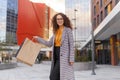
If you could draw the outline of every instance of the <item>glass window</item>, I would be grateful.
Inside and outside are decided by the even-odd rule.
[[[97,2],[96,9],[96,13],[100,12],[99,11],[99,2]]]
[[[99,25],[99,14],[97,17],[97,25]]]
[[[106,5],[105,10],[105,18],[108,14],[108,9]]]
[[[112,9],[112,3],[111,1],[108,5],[108,13],[110,13]]]
[[[17,12],[18,10],[18,6],[17,8],[18,4],[18,2],[17,4],[18,0],[8,0],[7,5],[7,20],[8,24],[7,25],[8,31],[11,33],[6,35],[8,36],[9,35],[13,37],[16,37],[16,35],[14,36],[11,35],[14,34],[16,30],[17,29],[13,27],[17,27],[17,16],[15,16],[19,13]],[[15,41],[14,38],[10,38],[14,41]],[[16,24],[16,25],[15,26],[15,24]]]
[[[103,19],[103,11],[101,11],[100,16],[100,23]]]
[[[115,36],[117,36],[116,47],[117,45],[116,49],[117,47],[117,52],[119,60],[120,62],[120,32]]]
[[[94,18],[94,30],[96,26],[96,18]]]

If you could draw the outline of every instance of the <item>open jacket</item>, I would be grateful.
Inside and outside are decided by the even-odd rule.
[[[72,30],[70,28],[64,27],[64,29],[62,35],[62,39],[60,49],[60,80],[75,80],[74,77],[74,71],[73,66],[70,65],[69,62],[74,62],[74,44]],[[54,53],[54,43],[55,35],[53,35],[49,41],[45,41],[44,39],[40,38],[38,38],[38,41],[43,44],[49,47],[53,47],[52,52],[53,53]],[[52,57],[51,71],[52,71],[54,64],[54,62],[53,55],[52,53]]]

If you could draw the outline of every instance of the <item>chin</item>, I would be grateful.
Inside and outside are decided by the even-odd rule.
[[[59,24],[59,26],[63,26],[63,24]]]

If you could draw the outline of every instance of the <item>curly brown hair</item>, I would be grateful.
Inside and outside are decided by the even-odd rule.
[[[59,27],[57,24],[57,20],[56,19],[57,15],[61,15],[63,17],[64,23],[63,24],[64,26],[69,28],[72,29],[72,27],[71,23],[69,19],[65,14],[61,13],[58,13],[54,15],[52,19],[53,32],[55,33]]]

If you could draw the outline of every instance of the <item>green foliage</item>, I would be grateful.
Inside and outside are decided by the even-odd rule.
[[[85,62],[89,61],[89,58],[86,56],[76,56],[75,59],[76,62]]]
[[[91,62],[92,61],[92,57],[91,54],[92,56],[92,51],[90,50],[88,50],[88,58]]]
[[[76,49],[75,52],[75,62],[86,62],[90,61],[91,58],[90,55],[85,54],[81,55],[80,56],[80,51]]]
[[[0,51],[12,51],[12,49],[6,49],[0,48]]]

